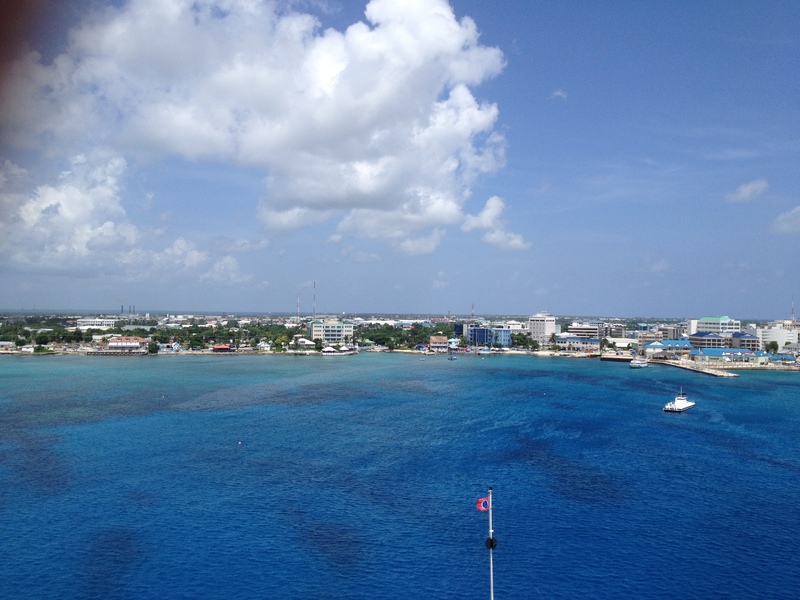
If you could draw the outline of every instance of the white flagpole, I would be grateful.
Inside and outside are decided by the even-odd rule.
[[[489,550],[490,560],[490,600],[494,600],[493,566],[493,548],[497,545],[493,535],[492,514],[493,507],[492,496],[492,487],[489,487],[488,491],[489,505],[489,538],[486,543]]]

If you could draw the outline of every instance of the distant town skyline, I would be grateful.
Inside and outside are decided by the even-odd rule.
[[[676,322],[713,317],[732,317],[744,323],[757,323],[781,321],[793,321],[800,322],[792,311],[788,316],[762,316],[730,314],[711,314],[674,316],[664,315],[632,314],[628,315],[593,313],[582,314],[574,313],[554,313],[550,311],[531,311],[523,313],[500,312],[496,313],[466,312],[462,313],[452,312],[441,313],[428,311],[419,312],[375,311],[301,311],[299,315],[304,321],[313,318],[394,318],[405,320],[416,318],[423,319],[466,321],[471,319],[526,320],[533,315],[548,314],[561,321],[570,319],[579,320],[610,320],[631,321],[639,319],[643,322]],[[280,318],[293,319],[299,314],[295,311],[246,311],[167,309],[145,309],[133,311],[127,307],[119,311],[108,309],[65,308],[42,307],[18,308],[0,307],[0,318],[7,316],[101,316],[114,317],[124,320],[128,317],[143,319],[148,315],[152,318],[162,318],[168,315],[198,317],[247,317]]]
[[[792,301],[800,298],[800,3],[717,3],[659,4],[626,1],[598,5],[466,0],[390,0],[313,2],[43,0],[4,10],[0,46],[0,307],[10,310],[47,306],[115,310],[120,304],[202,313],[278,313],[311,312],[314,294],[320,313],[448,314],[523,315],[545,310],[556,315],[660,315],[665,318],[726,314],[745,319],[789,319]]]

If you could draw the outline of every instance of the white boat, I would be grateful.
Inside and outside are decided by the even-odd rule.
[[[681,389],[679,395],[675,397],[674,401],[670,402],[665,405],[663,410],[667,412],[682,412],[694,407],[696,403],[688,400],[688,399]]]
[[[647,359],[640,357],[634,357],[629,364],[630,368],[643,368],[648,366],[648,362]]]

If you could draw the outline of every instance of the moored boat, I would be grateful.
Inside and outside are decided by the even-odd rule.
[[[629,364],[630,368],[643,368],[648,366],[648,362],[647,359],[640,357],[634,357]]]

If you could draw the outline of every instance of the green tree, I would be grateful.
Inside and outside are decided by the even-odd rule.
[[[512,333],[511,338],[511,342],[513,347],[523,348],[526,349],[530,348],[532,342],[531,338],[527,335],[522,333]]]
[[[557,341],[556,334],[552,332],[549,338],[549,342],[552,350],[553,349],[557,349]]]
[[[286,346],[288,346],[289,340],[287,336],[283,335],[276,338],[274,343],[273,350],[275,352],[283,352]]]

